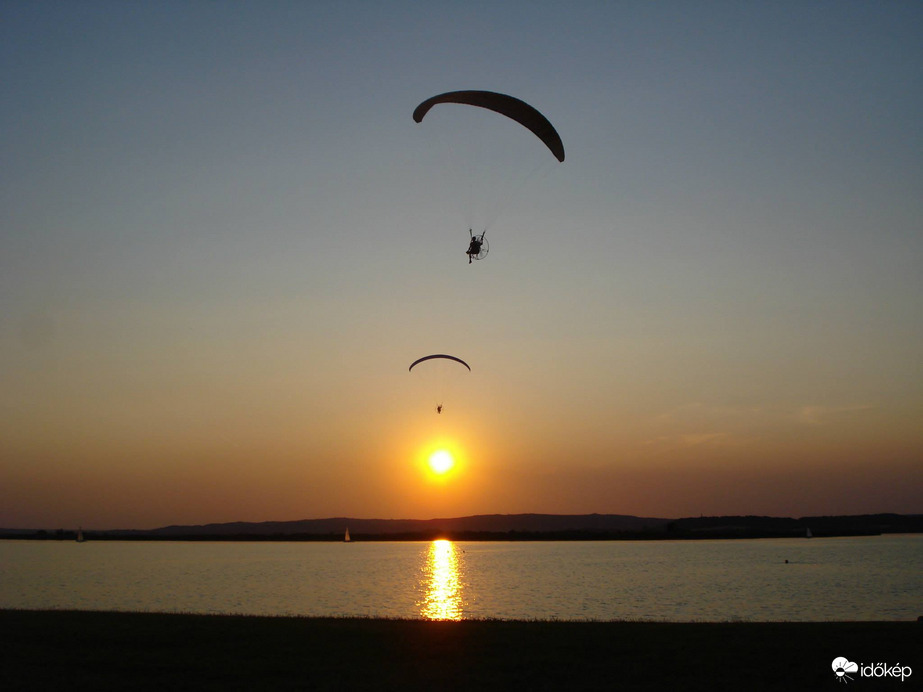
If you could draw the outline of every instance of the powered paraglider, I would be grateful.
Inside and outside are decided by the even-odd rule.
[[[451,181],[452,188],[457,188],[463,199],[462,204],[470,235],[468,251],[469,263],[486,257],[488,249],[485,233],[511,199],[514,187],[550,161],[542,148],[528,146],[506,146],[519,138],[505,136],[514,133],[515,127],[498,140],[488,138],[488,134],[496,135],[505,126],[502,119],[497,121],[498,131],[493,132],[486,122],[472,116],[461,118],[464,124],[477,126],[469,133],[452,125],[462,124],[451,119],[444,120],[439,131],[450,143],[450,157],[444,163],[445,169],[461,177]],[[565,160],[564,144],[555,128],[545,116],[531,105],[510,95],[483,90],[464,90],[442,93],[425,100],[413,110],[413,121],[421,123],[433,107],[445,104],[468,106],[497,113],[535,135],[559,163]],[[506,153],[526,154],[523,159],[505,158]],[[518,164],[536,158],[532,167]],[[496,169],[508,168],[505,173]]]
[[[459,358],[445,354],[432,354],[415,360],[409,367],[409,372],[413,372],[419,365],[421,371],[425,371],[424,376],[432,384],[436,398],[435,409],[438,415],[442,413],[444,405],[443,401],[447,382],[459,369],[459,365],[465,367],[470,373],[471,369],[466,362]]]

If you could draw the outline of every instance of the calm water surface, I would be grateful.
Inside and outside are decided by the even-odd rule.
[[[607,620],[736,621],[911,620],[923,613],[923,534],[880,537],[707,541],[506,542],[304,543],[250,542],[117,542],[0,541],[0,607],[328,616],[369,616],[438,619],[485,618]]]

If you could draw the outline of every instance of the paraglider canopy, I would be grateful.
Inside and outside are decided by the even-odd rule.
[[[419,104],[413,112],[413,120],[419,124],[431,108],[437,104],[451,103],[475,106],[494,111],[519,123],[535,134],[548,148],[560,163],[565,159],[563,143],[556,130],[547,118],[532,106],[514,97],[496,92],[473,90],[463,90],[443,93],[432,97]]]
[[[411,364],[409,368],[409,372],[413,370],[415,366],[422,362],[434,359],[445,359],[458,362],[470,371],[472,370],[469,365],[464,361],[454,356],[443,354],[433,354],[418,359]]]
[[[459,358],[445,354],[432,354],[415,360],[409,367],[409,371],[414,372],[414,377],[421,377],[418,373],[422,370],[422,375],[429,383],[427,388],[431,390],[435,411],[440,415],[443,411],[443,401],[450,380],[454,379],[458,372],[464,373],[460,366],[464,366],[470,373],[471,369],[466,362]],[[415,372],[414,369],[422,363],[428,363]]]

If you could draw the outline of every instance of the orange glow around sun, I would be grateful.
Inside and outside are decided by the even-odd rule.
[[[428,463],[430,470],[437,475],[443,475],[449,472],[454,467],[454,459],[451,453],[445,449],[440,449],[435,451],[429,456]]]
[[[431,441],[426,447],[419,449],[417,460],[418,468],[430,482],[439,485],[444,485],[452,481],[459,480],[459,476],[466,468],[465,460],[462,451],[455,442],[446,438]]]

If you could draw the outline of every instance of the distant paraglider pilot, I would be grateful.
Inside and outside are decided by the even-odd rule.
[[[466,252],[469,258],[469,264],[471,264],[473,259],[480,259],[481,254],[484,243],[484,235],[486,231],[477,236],[473,235],[472,229],[469,229],[469,234],[471,234],[471,238],[468,249]]]
[[[443,408],[443,404],[439,404],[436,406],[436,410],[437,414],[441,414]]]

